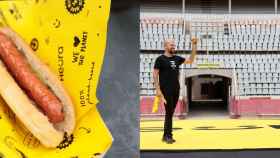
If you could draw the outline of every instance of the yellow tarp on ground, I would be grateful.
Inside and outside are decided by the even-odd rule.
[[[141,130],[140,139],[140,146],[141,150],[192,150],[215,149],[247,149],[270,148],[280,148],[280,120],[260,120],[227,119],[223,120],[178,120],[174,121],[173,126],[174,129],[173,134],[176,141],[174,144],[166,144],[161,141],[163,133],[163,121],[156,121],[142,120],[140,126]]]
[[[105,51],[106,44],[107,26],[109,17],[110,5],[110,0],[74,0],[21,0],[17,1],[0,1],[0,9],[2,16],[0,19],[1,24],[7,25],[17,32],[31,47],[41,60],[47,64],[63,83],[73,100],[77,117],[77,124],[73,136],[67,136],[64,143],[55,149],[47,149],[41,146],[28,130],[19,125],[18,121],[14,116],[12,112],[8,110],[3,100],[1,100],[0,109],[0,156],[11,158],[23,157],[34,158],[43,157],[54,158],[75,157],[84,158],[101,157],[110,147],[112,143],[112,137],[97,110],[96,105],[99,101],[96,97],[96,91],[101,70]]]

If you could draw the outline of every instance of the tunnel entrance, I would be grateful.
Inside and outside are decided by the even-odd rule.
[[[229,102],[230,92],[231,78],[226,77],[217,75],[207,74],[202,74],[204,75],[199,75],[186,78],[185,81],[187,93],[186,99],[188,104],[187,107],[188,118],[210,118],[208,117],[215,118],[222,118],[229,117]]]

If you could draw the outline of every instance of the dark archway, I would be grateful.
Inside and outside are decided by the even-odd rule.
[[[187,90],[186,94],[187,94],[186,98],[188,103],[187,108],[188,115],[190,118],[195,117],[195,118],[200,117],[229,117],[229,100],[231,92],[232,79],[227,77],[214,74],[199,74],[201,75],[191,76],[185,79],[185,85],[187,86],[186,90]]]

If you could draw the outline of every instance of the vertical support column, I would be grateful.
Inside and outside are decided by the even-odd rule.
[[[228,13],[231,14],[232,12],[232,1],[230,0],[228,0]]]
[[[278,0],[274,0],[275,13],[276,15],[278,12]]]
[[[180,109],[179,111],[181,116],[185,115],[186,113],[185,108],[186,110],[185,105],[185,101],[184,103],[186,93],[185,92],[185,87],[186,89],[185,85],[186,87],[184,80],[185,82],[185,72],[184,67],[182,70],[181,68],[179,79],[180,83],[179,81],[180,85],[180,91],[178,103],[179,103],[179,109]]]
[[[230,115],[238,115],[238,110],[239,106],[238,108],[238,103],[240,99],[239,90],[239,86],[238,79],[236,73],[236,68],[234,65],[233,74],[233,86],[232,84],[233,88],[233,94],[232,92],[234,100],[234,104],[232,106],[233,113]]]
[[[187,70],[184,70],[184,65],[183,65],[181,70],[180,71],[180,78],[179,79],[180,83],[179,81],[180,85],[180,96],[184,97],[186,95],[184,89],[185,91],[185,77],[186,73],[184,72]]]
[[[186,27],[185,18],[185,0],[182,0],[182,11],[183,25],[183,39],[185,39],[185,31]],[[185,72],[184,67],[182,70],[181,68],[180,82],[180,86],[183,87],[184,85],[184,80],[183,78],[185,77],[185,73],[183,72]],[[183,96],[183,88],[181,88],[180,92],[180,96]]]
[[[183,36],[185,40],[186,25],[185,18],[185,0],[182,0],[182,11],[183,25]]]

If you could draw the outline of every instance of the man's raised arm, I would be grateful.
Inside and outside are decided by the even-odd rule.
[[[190,59],[186,59],[184,63],[185,64],[192,64],[195,58],[197,51],[197,40],[198,39],[194,38],[192,40],[192,52],[190,57],[188,58]]]

